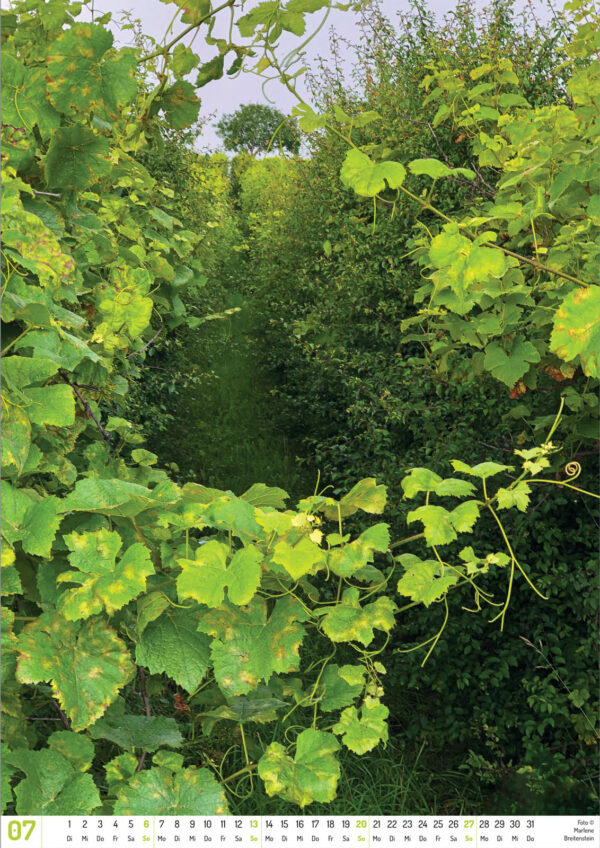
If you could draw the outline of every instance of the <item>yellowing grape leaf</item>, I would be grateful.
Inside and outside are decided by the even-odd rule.
[[[274,562],[282,565],[294,580],[298,580],[302,576],[315,573],[319,566],[325,566],[325,552],[307,537],[303,536],[295,545],[290,545],[286,540],[281,540],[275,545],[272,556]]]
[[[219,607],[224,600],[226,587],[228,589],[228,599],[233,603],[240,605],[247,604],[255,594],[262,576],[261,564],[263,557],[260,551],[252,544],[235,552],[228,567],[229,547],[213,539],[197,547],[194,560],[184,559],[176,560],[183,571],[177,578],[178,597],[182,600],[190,597],[199,602],[211,607]]]
[[[525,512],[528,506],[530,498],[531,490],[526,482],[520,481],[514,487],[508,488],[502,488],[498,489],[496,496],[498,500],[498,509],[507,509],[516,506],[520,511]]]
[[[381,741],[386,742],[388,738],[388,729],[386,720],[389,714],[388,708],[377,699],[367,697],[359,711],[354,707],[348,707],[342,713],[339,720],[332,728],[332,732],[338,735],[342,735],[342,741],[349,749],[360,755],[372,750]]]
[[[103,26],[86,23],[75,23],[58,36],[49,55],[46,72],[49,99],[57,110],[66,114],[96,112],[113,119],[117,118],[119,109],[133,101],[137,92],[137,86],[134,73],[136,65],[135,57],[131,51],[124,51],[116,55],[112,52],[105,56],[113,43],[112,33]]]
[[[82,622],[69,622],[55,612],[45,612],[33,622],[27,624],[18,637],[17,680],[22,683],[38,683],[51,681],[53,693],[71,720],[73,731],[83,730],[101,716],[118,695],[120,689],[131,679],[135,670],[126,647],[107,623],[96,617]]]
[[[341,577],[348,577],[354,574],[373,560],[374,551],[383,553],[387,551],[390,543],[388,525],[381,522],[367,529],[354,541],[341,547],[337,547],[330,551],[328,557],[328,565],[331,571]]]
[[[445,596],[449,588],[458,582],[459,574],[455,571],[442,565],[436,560],[423,560],[412,554],[404,554],[396,559],[404,566],[405,572],[398,582],[397,589],[400,594],[410,597],[412,601],[420,602],[427,606]]]
[[[287,597],[277,600],[268,621],[266,602],[256,596],[248,605],[242,608],[233,606],[225,602],[220,610],[211,610],[202,617],[198,629],[214,638],[211,645],[211,652],[215,676],[220,688],[227,697],[245,694],[256,688],[261,680],[268,681],[272,674],[293,671],[299,667],[299,648],[306,632],[301,622],[308,620],[309,615],[301,604],[293,598]]]
[[[267,794],[271,796],[277,795],[283,799],[298,804],[301,808],[314,801],[323,802],[331,801],[335,796],[340,775],[340,767],[334,755],[339,749],[339,743],[332,734],[310,728],[301,732],[297,737],[295,757],[292,759],[280,743],[272,742],[260,759],[258,765],[258,774],[264,782]]]
[[[117,797],[114,807],[114,814],[124,816],[146,815],[151,816],[173,816],[224,815],[229,812],[224,790],[208,769],[192,767],[174,770],[166,766],[155,766],[134,776],[128,782],[119,786]]]
[[[365,669],[361,666],[345,666],[341,668],[334,664],[329,664],[325,669],[320,679],[318,688],[315,694],[319,701],[319,708],[326,712],[335,710],[350,705],[362,693],[364,686]]]
[[[374,637],[374,629],[389,632],[395,624],[394,615],[397,608],[393,601],[385,596],[379,597],[373,602],[361,607],[359,600],[359,590],[354,588],[348,588],[343,593],[341,602],[337,605],[319,608],[316,614],[324,616],[322,623],[323,631],[331,641],[336,642],[358,641],[366,646],[370,644]]]
[[[122,543],[118,533],[103,529],[85,533],[73,533],[63,538],[70,550],[69,561],[76,571],[64,571],[57,577],[57,581],[79,584],[78,588],[70,588],[61,595],[58,604],[63,615],[69,620],[85,619],[104,610],[110,614],[123,607],[145,590],[147,577],[155,572],[148,550],[142,543],[135,543],[128,548],[117,563],[116,558]]]
[[[593,377],[599,377],[600,335],[600,286],[595,285],[585,288],[579,288],[567,295],[557,311],[550,340],[550,350],[562,359],[568,362],[579,356],[584,374]]]
[[[401,163],[390,161],[374,162],[364,153],[356,149],[351,149],[347,153],[340,172],[340,177],[343,184],[353,189],[359,195],[365,197],[373,197],[386,189],[386,185],[392,189],[398,188],[404,181],[406,173],[404,167]]]

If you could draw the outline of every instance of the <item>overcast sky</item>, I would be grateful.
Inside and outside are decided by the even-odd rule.
[[[244,73],[234,79],[227,77],[210,83],[200,91],[202,102],[201,115],[206,116],[213,113],[218,116],[208,123],[199,142],[199,147],[218,147],[219,140],[215,133],[214,124],[220,115],[233,111],[243,103],[266,102],[261,87],[261,80],[255,75]],[[116,25],[120,20],[125,9],[141,21],[143,31],[161,42],[176,9],[175,5],[157,0],[92,0],[95,16],[110,11]],[[330,14],[326,25],[307,47],[305,63],[310,66],[318,56],[327,56],[329,51],[329,34],[332,27],[350,42],[356,42],[358,38],[357,13],[335,9]],[[288,112],[296,101],[278,81],[268,84],[267,93],[281,111]],[[408,0],[381,0],[381,8],[387,16],[393,19],[398,12],[408,10]],[[430,6],[440,18],[457,7],[457,0],[430,0]],[[281,40],[280,56],[302,40],[286,34]],[[323,13],[317,12],[307,16],[307,32],[313,31],[320,21]],[[131,35],[129,31],[118,32],[117,27],[113,26],[117,43],[123,45],[130,43]],[[204,46],[204,50],[198,49],[204,61],[212,58],[216,51]],[[532,4],[539,13],[544,18],[544,0],[532,0]],[[184,27],[180,24],[174,28],[172,37]],[[257,4],[253,1],[245,3],[247,9]],[[476,0],[479,8],[485,5],[485,0]],[[10,4],[5,0],[1,0],[2,7],[6,8]],[[219,32],[215,29],[214,35],[224,36],[227,32]],[[518,0],[517,6],[523,6],[527,0]],[[200,47],[201,43],[198,39],[195,46]],[[562,6],[561,0],[557,0],[557,5]]]

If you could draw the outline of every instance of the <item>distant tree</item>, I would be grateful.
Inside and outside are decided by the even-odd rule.
[[[224,116],[217,125],[217,133],[222,139],[225,150],[240,153],[248,153],[254,156],[258,153],[265,152],[275,132],[280,127],[272,145],[273,150],[282,149],[295,154],[299,152],[301,137],[294,119],[286,119],[285,115],[271,106],[260,104],[246,104],[230,114]]]

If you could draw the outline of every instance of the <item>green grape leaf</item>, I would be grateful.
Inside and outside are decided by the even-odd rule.
[[[256,29],[272,21],[275,17],[279,9],[279,4],[273,0],[266,0],[266,2],[260,2],[257,6],[237,20],[236,24],[241,34],[244,38],[253,36]]]
[[[201,99],[196,95],[194,86],[187,81],[177,80],[163,92],[160,98],[156,101],[159,108],[163,110],[165,118],[174,129],[183,129],[197,122]]]
[[[212,59],[200,66],[196,80],[196,87],[201,88],[213,80],[220,79],[223,75],[225,54],[219,54]]]
[[[530,499],[531,490],[526,482],[521,481],[511,488],[499,488],[496,494],[498,500],[497,509],[507,509],[516,506],[522,512],[526,512]]]
[[[0,609],[1,624],[0,633],[0,641],[2,661],[0,665],[0,677],[1,689],[0,689],[2,713],[18,717],[22,714],[22,709],[19,698],[19,685],[15,679],[16,663],[16,652],[17,638],[13,632],[14,618],[14,612],[3,605]],[[3,592],[4,594],[4,574],[2,574]]]
[[[214,540],[210,540],[196,549],[195,560],[177,559],[182,571],[177,580],[178,597],[182,600],[189,597],[210,607],[219,607],[224,600],[226,586],[228,590],[228,599],[233,603],[240,605],[247,604],[255,594],[262,576],[261,564],[263,557],[260,551],[254,546],[250,545],[235,552],[228,567],[226,562],[229,551],[228,546]]]
[[[94,532],[69,534],[63,538],[70,551],[69,562],[78,571],[67,571],[60,574],[56,581],[80,584],[77,588],[69,588],[60,596],[59,605],[62,614],[69,620],[83,619],[99,613],[104,609],[110,614],[123,607],[146,589],[146,577],[155,572],[148,549],[141,543],[135,543],[128,548],[117,564],[116,557],[121,545],[121,538],[117,532],[102,529]]]
[[[349,749],[360,755],[372,750],[380,741],[387,742],[388,736],[388,729],[386,720],[389,714],[388,708],[377,699],[367,697],[364,702],[359,712],[355,707],[348,707],[342,713],[339,720],[332,728],[332,732],[338,735],[342,735],[342,741]]]
[[[437,485],[443,480],[440,476],[426,468],[419,467],[411,468],[408,475],[403,478],[401,484],[405,497],[412,498],[420,492],[425,491],[435,492]]]
[[[152,491],[141,485],[122,480],[112,479],[85,478],[78,480],[74,488],[62,502],[62,512],[74,511],[97,512],[109,515],[134,516],[149,508],[163,508],[178,497],[176,493]]]
[[[49,748],[35,751],[20,749],[9,752],[6,756],[8,763],[26,775],[15,788],[16,810],[18,815],[87,815],[101,805],[99,792],[90,774],[81,774],[71,762],[56,750]]]
[[[283,799],[297,804],[302,808],[313,801],[324,802],[332,801],[335,796],[340,775],[340,768],[335,756],[340,747],[338,742],[332,734],[310,728],[302,731],[297,737],[295,755],[293,759],[287,755],[284,747],[276,742],[270,744],[260,759],[258,765],[258,774],[264,782],[266,791],[269,796],[277,795]]]
[[[383,512],[386,504],[387,496],[387,489],[385,485],[377,485],[375,478],[365,478],[357,483],[338,503],[332,498],[307,499],[307,503],[315,502],[314,507],[322,511],[326,518],[337,521],[339,514],[343,518],[348,517],[356,513],[359,509],[370,514],[379,514]]]
[[[435,493],[440,496],[446,496],[463,497],[472,495],[475,491],[475,486],[467,481],[462,480],[455,478],[447,478],[440,481],[440,482],[435,489]]]
[[[324,616],[322,623],[323,631],[332,642],[360,641],[365,647],[371,643],[374,637],[374,628],[388,633],[395,626],[394,614],[397,608],[393,601],[385,596],[377,598],[374,602],[361,607],[359,601],[359,590],[355,588],[349,588],[344,591],[341,602],[334,606],[322,607],[317,610],[317,614]]]
[[[71,189],[84,189],[109,173],[111,167],[109,160],[109,139],[95,134],[90,128],[80,125],[61,127],[53,135],[47,152],[43,160],[49,189],[59,189],[63,191]]]
[[[190,694],[195,691],[203,680],[210,664],[209,639],[205,634],[198,632],[199,608],[183,609],[170,606],[161,614],[146,624],[142,632],[138,631],[138,642],[136,648],[136,662],[154,674],[165,673]]]
[[[92,739],[107,739],[122,748],[128,750],[142,750],[150,752],[157,750],[160,746],[167,746],[176,748],[182,745],[183,739],[174,718],[162,716],[128,715],[106,716],[101,718],[90,727],[89,732]]]
[[[262,483],[256,483],[240,496],[241,499],[261,509],[270,508],[277,510],[285,508],[285,502],[289,497],[288,493],[280,488],[267,486]]]
[[[513,466],[504,465],[494,462],[484,462],[480,463],[475,466],[470,466],[460,460],[451,460],[452,467],[456,471],[485,480],[489,477],[494,476],[504,471],[513,471]]]
[[[363,692],[364,684],[365,668],[358,666],[345,666],[341,668],[333,664],[327,666],[320,679],[315,695],[319,700],[319,708],[326,712],[336,710],[349,705]]]
[[[453,510],[449,511],[442,507],[435,505],[422,506],[408,513],[406,520],[408,525],[417,520],[423,522],[425,538],[428,545],[442,545],[450,543],[457,538],[457,532],[469,532],[479,515],[479,508],[476,501],[471,500],[462,503]]]
[[[413,554],[404,554],[396,559],[404,566],[405,572],[398,582],[397,591],[401,594],[409,597],[414,601],[423,603],[426,607],[439,600],[446,595],[449,588],[458,582],[459,576],[456,571],[441,565],[437,560],[421,560]]]
[[[4,357],[2,366],[3,372],[3,377],[7,384],[13,388],[20,389],[37,382],[43,381],[54,375],[58,370],[58,365],[50,360],[43,358],[32,358],[15,355]]]
[[[106,622],[98,618],[77,622],[68,622],[56,612],[46,612],[25,627],[18,637],[17,680],[22,683],[37,683],[51,681],[53,693],[71,720],[73,731],[83,730],[100,717],[117,696],[119,691],[132,677],[135,669],[125,646]]]
[[[169,599],[160,591],[154,591],[139,597],[137,603],[137,632],[139,638],[148,624],[158,618],[170,605]]]
[[[75,420],[75,405],[73,391],[68,385],[52,385],[43,387],[29,387],[25,394],[29,401],[25,409],[31,423],[41,425],[49,425],[62,427],[74,425]]]
[[[268,621],[266,602],[256,596],[245,608],[235,607],[225,602],[221,609],[210,611],[203,616],[199,625],[199,630],[213,637],[211,652],[216,680],[226,697],[246,694],[257,687],[261,680],[267,682],[273,673],[291,672],[299,667],[299,648],[306,632],[301,622],[308,620],[309,615],[298,601],[290,597],[277,600]]]
[[[465,168],[451,168],[438,160],[430,158],[425,159],[416,159],[407,164],[410,172],[416,175],[426,175],[433,179],[449,176],[456,174],[463,176],[471,180],[475,179],[476,174],[472,170]]]
[[[444,508],[436,505],[422,506],[408,513],[406,520],[408,525],[416,521],[421,521],[424,526],[424,531],[426,540],[429,545],[442,545],[450,543],[457,538],[456,532],[451,520],[451,513]]]
[[[27,68],[12,54],[8,50],[4,50],[2,60],[2,83],[3,123],[16,127],[24,127],[30,130],[36,124],[43,139],[47,139],[51,131],[57,129],[60,123],[60,116],[46,99],[46,82],[43,70]]]
[[[385,485],[377,485],[375,478],[365,478],[357,483],[340,501],[342,508],[342,518],[350,515],[359,510],[372,514],[379,514],[383,512],[386,504],[387,494],[387,490]]]
[[[499,342],[493,342],[486,347],[484,362],[484,368],[491,373],[494,377],[502,382],[510,388],[514,386],[528,370],[531,364],[540,362],[540,354],[531,342],[518,338],[513,341],[511,350],[508,354]]]
[[[73,765],[76,771],[87,771],[91,766],[95,753],[94,744],[86,737],[81,734],[66,730],[64,731],[57,731],[48,738],[48,745],[50,749],[60,754]]]
[[[584,375],[594,377],[599,377],[600,335],[600,287],[595,284],[586,288],[579,288],[567,295],[556,312],[550,342],[550,350],[565,361],[572,361],[579,355]]]
[[[61,519],[57,514],[60,504],[59,499],[54,496],[48,496],[42,500],[28,507],[23,518],[21,540],[23,548],[29,554],[46,558],[51,558],[51,548]]]
[[[294,546],[283,540],[279,541],[274,547],[272,559],[275,563],[282,565],[295,581],[308,574],[314,574],[319,567],[324,566],[326,557],[324,551],[304,535]]]
[[[224,790],[208,769],[192,767],[176,770],[163,766],[156,766],[135,775],[126,784],[119,787],[114,809],[114,815],[131,816],[139,815],[158,816],[175,816],[224,815],[229,812]]]

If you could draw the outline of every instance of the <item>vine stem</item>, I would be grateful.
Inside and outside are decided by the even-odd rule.
[[[241,776],[246,773],[251,772],[257,769],[258,764],[254,763],[249,763],[241,769],[226,778],[224,778],[220,781],[224,784],[226,784],[235,779]]]
[[[152,715],[151,707],[148,695],[146,689],[146,682],[145,673],[142,667],[138,665],[137,669],[140,681],[140,694],[141,692],[146,717],[151,717]],[[135,771],[137,773],[142,770],[146,757],[146,751],[141,751]]]
[[[65,712],[61,709],[58,703],[54,700],[52,701],[59,715],[59,719],[63,724],[66,729],[67,730],[71,731],[72,727],[71,728],[71,723]]]
[[[104,428],[97,417],[93,412],[89,403],[83,396],[79,390],[76,384],[72,383],[62,370],[58,373],[65,383],[71,387],[84,409],[87,418],[91,418],[93,420],[105,441],[109,443],[111,442],[111,435]]]
[[[234,7],[235,0],[228,0],[226,2],[217,7],[201,18],[198,22],[191,24],[187,27],[177,36],[161,48],[139,59],[138,64],[144,63],[154,58],[161,56],[167,55],[173,46],[174,46],[190,32],[198,28],[204,23],[219,12],[228,7]]]

